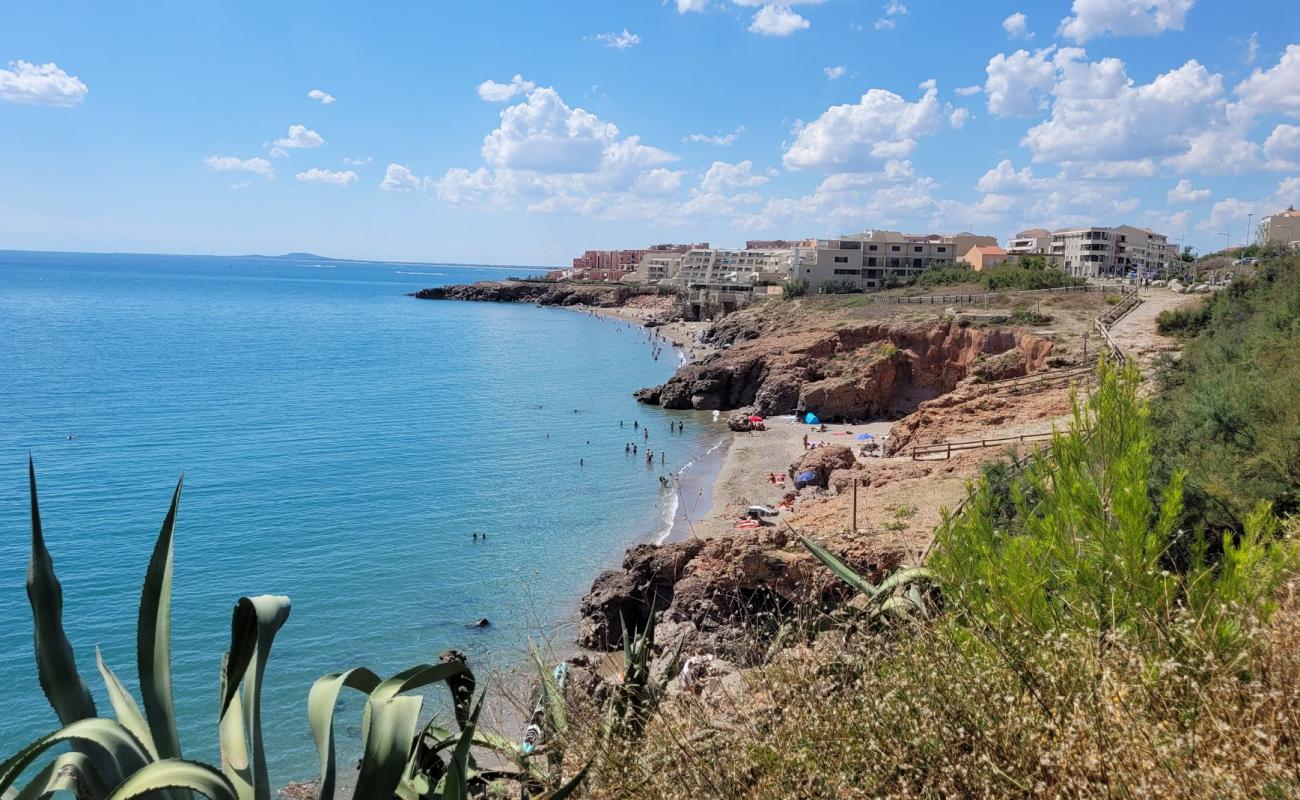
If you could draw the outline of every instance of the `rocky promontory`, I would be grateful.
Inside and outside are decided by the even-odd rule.
[[[887,415],[900,399],[932,397],[952,390],[960,381],[973,374],[989,380],[1024,375],[1044,367],[1054,343],[1023,330],[978,328],[946,320],[898,325],[881,322],[842,323],[832,328],[775,332],[758,329],[731,331],[727,348],[683,368],[665,384],[638,391],[639,400],[672,409],[728,410],[747,407],[765,416],[808,410],[827,421],[865,419]]]
[[[634,297],[659,294],[657,288],[616,284],[591,284],[533,281],[507,280],[443,286],[423,289],[408,295],[420,299],[440,299],[491,302],[519,302],[550,306],[588,306],[602,308],[614,308],[624,306]]]

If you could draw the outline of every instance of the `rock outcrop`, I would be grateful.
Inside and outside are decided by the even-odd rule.
[[[776,332],[731,327],[725,329],[730,348],[684,367],[665,384],[638,392],[641,401],[675,409],[727,410],[750,407],[763,416],[808,410],[828,421],[865,419],[885,415],[902,395],[920,389],[934,394],[949,391],[968,375],[978,372],[984,378],[1021,376],[1042,368],[1052,349],[1051,341],[1017,329],[1005,330],[976,329],[945,321],[899,326],[877,323],[843,324],[835,329]]]
[[[621,285],[573,284],[537,281],[489,281],[470,284],[453,285],[424,289],[409,295],[418,299],[445,299],[492,302],[522,302],[553,306],[585,305],[604,308],[625,306],[631,298],[646,294],[657,295],[659,290],[653,288]]]
[[[765,629],[770,632],[795,604],[818,603],[826,605],[843,602],[850,594],[849,588],[813,558],[785,528],[769,527],[719,538],[634,547],[627,553],[621,568],[600,575],[580,605],[579,645],[606,652],[620,647],[624,621],[630,628],[642,629],[653,607],[659,615],[656,637],[658,646],[671,652],[682,639],[688,652],[709,652],[739,664],[753,663]],[[871,539],[827,543],[845,562],[874,581],[880,579],[898,566],[902,557],[898,548]]]
[[[857,463],[850,447],[842,445],[827,445],[808,452],[792,467],[795,475],[806,472],[812,472],[814,477],[809,481],[805,481],[803,485],[813,485],[827,489],[833,471],[844,469],[850,469]]]

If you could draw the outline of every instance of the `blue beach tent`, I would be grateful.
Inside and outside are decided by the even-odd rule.
[[[807,412],[805,416],[805,424],[819,424],[820,422],[819,418],[811,412]]]

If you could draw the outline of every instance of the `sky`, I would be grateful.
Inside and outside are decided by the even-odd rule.
[[[1247,241],[1250,221],[1300,203],[1300,15],[1293,0],[978,0],[789,0],[468,1],[147,3],[51,2],[6,4],[0,16],[0,249],[232,254],[306,251],[347,258],[513,264],[565,264],[580,251],[702,241],[737,247],[748,239],[826,237],[870,229],[1010,235],[1029,227],[1135,224],[1204,250]]]

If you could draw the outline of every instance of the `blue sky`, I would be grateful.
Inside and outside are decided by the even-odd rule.
[[[1133,223],[1205,249],[1245,239],[1248,219],[1300,203],[1300,18],[1292,0],[1147,0],[804,2],[765,5],[757,0],[621,0],[617,2],[465,2],[160,4],[125,1],[7,4],[0,29],[0,248],[236,254],[301,250],[357,258],[561,264],[582,250],[701,240],[729,246],[751,238],[825,236],[871,228],[1010,234],[1025,227]]]

